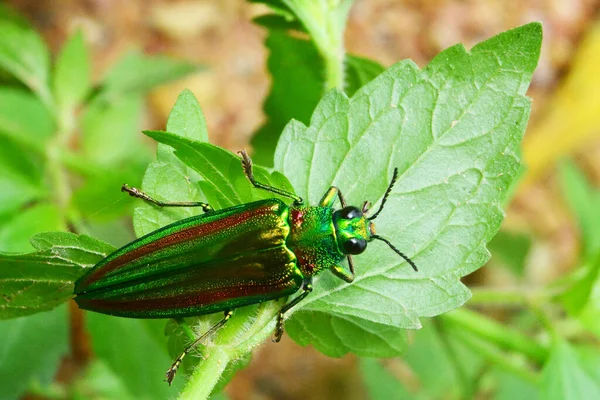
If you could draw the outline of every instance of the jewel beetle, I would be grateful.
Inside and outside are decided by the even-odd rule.
[[[368,217],[369,202],[365,202],[361,209],[347,204],[340,190],[334,186],[330,187],[317,206],[304,206],[302,198],[284,190],[257,182],[254,177],[251,158],[242,150],[241,155],[242,169],[253,186],[293,200],[291,206],[274,197],[215,211],[209,204],[199,202],[166,203],[156,200],[135,188],[123,184],[122,191],[160,207],[201,207],[204,213],[178,221],[145,235],[117,250],[99,262],[75,283],[75,300],[80,308],[110,315],[134,318],[177,318],[224,312],[223,318],[184,350],[167,371],[166,380],[170,384],[185,355],[199,343],[214,333],[228,321],[236,308],[289,296],[301,292],[279,310],[274,341],[279,341],[283,333],[284,314],[308,296],[312,289],[312,277],[327,269],[349,284],[355,277],[352,257],[365,251],[368,243],[374,240],[383,241],[416,271],[414,262],[385,239],[375,233],[373,221],[382,210],[398,176],[397,168],[377,211]],[[336,197],[342,205],[341,209],[333,209]],[[344,259],[349,263],[347,269],[341,265]]]

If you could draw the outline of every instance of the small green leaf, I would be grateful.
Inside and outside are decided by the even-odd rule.
[[[110,103],[95,101],[89,106],[82,118],[82,146],[83,154],[90,160],[104,166],[112,166],[125,160],[135,153],[148,153],[148,149],[141,145],[138,134],[141,117],[142,100],[140,96],[132,95],[122,97]]]
[[[398,379],[385,368],[380,360],[364,358],[360,360],[360,367],[363,377],[370,399],[374,400],[383,399],[407,399],[411,398],[411,394],[404,387]]]
[[[291,37],[280,31],[272,31],[267,38],[266,45],[269,51],[268,68],[272,76],[272,87],[264,105],[264,112],[267,117],[267,121],[255,134],[252,140],[253,151],[253,159],[258,164],[268,166],[273,165],[273,156],[278,139],[284,127],[290,119],[294,118],[306,124],[310,122],[310,117],[324,90],[324,79],[321,75],[323,64],[313,44],[308,41]]]
[[[573,315],[580,317],[583,323],[594,331],[600,332],[597,326],[597,318],[600,314],[600,305],[595,294],[600,290],[600,282],[598,278],[600,271],[600,235],[597,228],[600,223],[600,214],[598,207],[600,200],[600,192],[591,185],[581,171],[571,162],[564,162],[559,169],[561,184],[563,192],[581,231],[583,246],[583,264],[572,274],[576,279],[572,287],[561,295],[561,300],[566,309]]]
[[[152,332],[156,329],[164,330],[165,321],[121,318],[95,313],[89,313],[87,320],[88,328],[91,334],[94,353],[101,359],[106,362],[109,368],[119,377],[129,392],[135,394],[136,398],[149,399],[166,399],[174,395],[182,388],[183,379],[174,380],[172,388],[163,381],[166,369],[173,361],[167,352],[164,342],[158,342]]]
[[[150,56],[136,51],[132,51],[125,56],[115,65],[110,69],[105,78],[101,89],[103,98],[124,95],[141,94],[159,85],[182,78],[201,69],[199,65],[173,59],[162,55],[156,56]]]
[[[0,321],[0,375],[2,379],[0,386],[0,398],[7,400],[16,400],[22,398],[31,382],[35,381],[41,384],[50,384],[54,378],[62,357],[68,353],[67,315],[65,306],[51,311],[24,318],[20,318],[7,321]],[[4,312],[0,304],[0,313]],[[4,285],[0,291],[4,290]]]
[[[295,309],[294,317],[304,321],[291,326],[311,326],[311,317],[324,311],[340,318],[354,318],[398,328],[419,328],[419,317],[436,315],[460,306],[471,296],[459,278],[479,268],[490,257],[484,245],[497,233],[503,215],[500,205],[520,165],[518,149],[529,116],[530,102],[524,95],[538,60],[541,41],[541,25],[534,23],[501,34],[476,46],[469,53],[461,45],[452,47],[441,53],[421,72],[412,62],[401,62],[391,67],[357,92],[351,99],[337,91],[330,91],[318,105],[308,127],[296,121],[290,122],[282,135],[275,154],[275,167],[289,178],[297,192],[310,204],[315,204],[331,184],[340,187],[350,205],[380,199],[390,181],[394,167],[399,168],[399,178],[376,225],[379,233],[414,260],[421,270],[417,273],[383,243],[372,243],[364,254],[355,258],[357,277],[351,285],[333,281],[324,275],[319,280],[312,294]],[[314,335],[321,337],[314,344],[320,349],[327,349],[326,342],[336,340],[312,325]],[[287,329],[291,337],[299,338],[305,333],[296,329]]]
[[[537,399],[541,398],[537,386],[529,382],[524,381],[514,374],[498,370],[493,373],[496,383],[496,391],[493,400],[524,400]]]
[[[0,67],[16,77],[36,93],[47,106],[52,103],[48,82],[50,58],[48,49],[39,35],[31,28],[20,23],[8,20],[0,20],[0,60]]]
[[[9,6],[4,4],[0,4],[0,20],[5,20],[22,25],[23,26],[28,26],[28,20],[13,9],[13,8]]]
[[[346,83],[344,91],[348,96],[352,96],[359,89],[374,79],[386,69],[383,66],[372,60],[361,57],[349,55],[346,59]]]
[[[100,260],[113,251],[113,247],[87,236],[61,232],[38,234],[32,238],[31,243],[37,252],[22,254],[0,253],[0,281],[2,285],[0,292],[0,319],[5,319],[28,315],[43,311],[49,310],[66,301],[72,297],[74,283],[83,273],[83,269],[92,267]]]
[[[258,164],[268,166],[273,165],[273,157],[278,140],[284,127],[293,118],[305,124],[310,123],[310,118],[325,89],[325,77],[322,72],[325,67],[323,61],[313,43],[289,35],[281,31],[270,31],[265,44],[269,50],[268,69],[272,76],[272,87],[264,105],[264,112],[267,117],[267,121],[255,134],[252,140],[253,152],[253,160]],[[345,93],[350,96],[361,87],[373,79],[385,69],[374,61],[355,56],[347,56]]]
[[[56,231],[64,229],[58,208],[52,204],[37,204],[18,213],[0,227],[0,251],[20,253],[32,251],[33,249],[29,241],[30,238],[36,234],[47,231]]]
[[[134,182],[140,179],[140,175],[144,169],[142,163],[130,161],[128,164],[120,168],[112,168],[101,165],[97,166],[98,173],[88,177],[84,184],[75,191],[73,197],[73,201],[78,210],[81,212],[81,216],[87,221],[100,222],[107,222],[128,214],[134,199],[121,192],[121,186],[127,182]],[[146,151],[145,147],[142,151]]]
[[[73,390],[73,399],[86,399],[90,398],[99,399],[108,399],[131,400],[137,398],[128,391],[122,378],[108,367],[105,362],[95,359],[85,370],[85,375],[75,382]]]
[[[157,150],[157,160],[149,165],[146,171],[142,185],[142,190],[155,198],[165,201],[206,201],[199,188],[198,182],[201,178],[194,170],[188,167],[175,156],[173,148],[163,144],[159,144]],[[167,127],[168,131],[185,138],[202,142],[208,141],[208,136],[205,118],[197,100],[191,91],[185,89],[179,96],[169,116]],[[160,209],[146,203],[141,203],[136,208],[134,216],[134,227],[137,235],[141,236],[155,230],[172,222],[196,215],[202,210],[197,208],[174,208]]]
[[[79,31],[70,37],[60,52],[55,65],[53,80],[54,91],[56,100],[60,108],[64,110],[71,110],[82,102],[91,89],[91,66],[90,57],[85,45],[83,33]]]
[[[545,366],[542,374],[541,391],[540,398],[551,400],[587,399],[600,398],[600,385],[596,376],[589,373],[588,368],[570,344],[561,340],[555,344],[548,361]],[[592,369],[596,369],[598,365],[594,365]]]
[[[253,22],[256,24],[271,30],[294,30],[302,32],[306,31],[303,25],[296,19],[287,17],[285,15],[269,14],[254,17]]]
[[[488,244],[488,248],[492,255],[492,260],[498,261],[517,276],[522,277],[524,272],[526,258],[532,245],[532,240],[528,235],[504,231],[500,231]]]
[[[312,312],[309,318],[293,318],[286,322],[286,331],[299,332],[293,339],[299,344],[303,346],[311,344],[324,354],[331,357],[341,357],[348,353],[352,353],[367,357],[388,357],[392,354],[400,354],[405,350],[407,343],[406,332],[385,324],[374,323],[365,319],[348,316],[342,317],[325,312]],[[327,336],[327,340],[321,339]]]
[[[600,202],[600,190],[595,189],[590,183],[582,172],[571,162],[565,162],[560,165],[560,178],[562,190],[582,232],[582,237],[584,244],[584,257],[588,258],[597,253],[600,249],[600,231],[597,226],[600,226],[600,209],[598,205]]]
[[[47,108],[43,105],[39,99],[29,92],[21,89],[6,87],[0,87],[0,134],[14,141],[39,151],[44,151],[45,142],[51,137],[55,130],[53,118]]]
[[[274,197],[271,193],[257,189],[254,190],[244,174],[239,157],[219,147],[210,144],[190,140],[167,132],[157,131],[144,131],[145,134],[160,142],[176,149],[175,155],[187,165],[196,171],[204,180],[199,182],[200,186],[208,201],[213,207],[218,209],[240,204],[267,197]],[[280,173],[270,173],[264,168],[255,166],[254,171],[257,180],[268,185],[275,181],[283,190],[290,190],[291,186]]]
[[[34,155],[26,151],[19,145],[15,143],[10,139],[0,136],[0,215],[14,212],[28,202],[45,197],[48,193],[44,183],[42,166]]]

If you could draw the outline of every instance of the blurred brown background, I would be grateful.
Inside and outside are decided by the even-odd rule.
[[[385,65],[409,57],[422,67],[442,49],[461,41],[468,47],[500,32],[534,20],[543,21],[544,37],[541,59],[528,95],[534,99],[532,116],[524,144],[524,156],[529,168],[509,208],[503,230],[531,234],[534,239],[528,262],[527,279],[536,282],[546,282],[570,269],[578,258],[580,244],[572,219],[568,214],[554,177],[554,165],[564,157],[571,156],[594,182],[600,181],[600,28],[597,21],[600,2],[593,0],[472,0],[462,1],[440,0],[356,0],[351,10],[346,36],[347,52],[371,58]],[[171,1],[68,0],[44,1],[11,0],[6,2],[27,17],[43,35],[55,54],[65,39],[76,29],[82,29],[93,54],[94,76],[98,77],[129,48],[140,48],[150,53],[164,53],[203,64],[208,68],[182,81],[159,88],[149,95],[145,129],[162,129],[178,94],[184,88],[192,89],[205,113],[212,142],[235,151],[248,146],[249,138],[262,122],[262,102],[268,92],[270,83],[266,67],[265,32],[250,21],[267,10],[263,7],[233,0],[193,0]],[[239,373],[226,390],[233,399],[298,399],[308,397],[314,399],[360,399],[366,396],[358,375],[356,361],[352,356],[339,360],[327,358],[310,349],[302,349],[286,337],[280,345],[264,344],[255,355],[250,368]],[[483,268],[467,282],[500,286],[510,283],[501,269]],[[405,382],[411,378],[398,360],[391,367]]]

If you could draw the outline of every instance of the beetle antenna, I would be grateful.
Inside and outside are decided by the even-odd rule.
[[[385,193],[382,201],[379,208],[375,214],[368,218],[368,220],[374,220],[383,209],[384,206],[391,191],[393,186],[398,178],[398,168],[394,168],[394,171],[392,179]]]
[[[410,264],[413,269],[418,272],[418,269],[415,263],[408,257],[391,244],[388,240],[378,235],[371,235],[371,238],[379,240],[384,242],[385,243],[394,251]]]

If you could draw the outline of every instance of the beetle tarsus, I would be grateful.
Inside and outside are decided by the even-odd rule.
[[[134,187],[131,187],[124,183],[120,191],[127,192],[131,197],[139,198],[147,202],[160,207],[201,207],[204,212],[208,212],[215,210],[209,204],[201,202],[163,202],[155,199],[144,192]]]
[[[287,197],[293,200],[295,205],[300,205],[303,203],[303,199],[291,192],[268,185],[259,182],[254,178],[253,169],[253,164],[251,159],[245,150],[242,150],[237,153],[241,155],[241,160],[244,173],[253,186],[260,189],[266,190],[281,196]]]
[[[280,312],[278,315],[277,319],[277,323],[274,336],[272,340],[274,342],[280,342],[284,332],[284,313]]]
[[[281,339],[284,332],[284,314],[296,305],[306,297],[313,290],[312,283],[312,275],[311,277],[305,278],[302,289],[303,289],[303,292],[289,303],[283,306],[280,310],[277,318],[277,322],[273,342],[279,342]]]
[[[178,358],[176,362],[172,364],[170,368],[168,369],[166,373],[166,377],[165,381],[167,382],[170,387],[176,374],[178,368],[181,363],[181,361],[183,357],[180,358]]]
[[[166,372],[166,377],[165,381],[170,385],[174,378],[178,369],[182,362],[184,357],[197,345],[204,340],[213,335],[219,329],[230,319],[233,314],[233,311],[226,311],[223,318],[219,322],[212,326],[209,330],[199,337],[191,344],[185,348],[181,355],[176,359]]]

